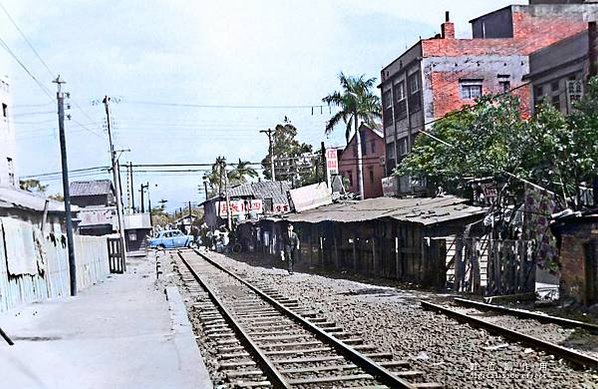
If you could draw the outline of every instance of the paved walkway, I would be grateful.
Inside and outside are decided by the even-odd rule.
[[[14,346],[9,346],[0,337],[0,387],[15,388],[211,388],[212,385],[192,333],[181,297],[176,288],[165,289],[155,285],[154,259],[134,259],[128,267],[128,273],[124,275],[113,275],[104,282],[82,292],[77,296],[32,305],[0,315],[0,325],[15,342]]]

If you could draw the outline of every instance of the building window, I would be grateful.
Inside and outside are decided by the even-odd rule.
[[[395,144],[393,143],[388,143],[386,146],[386,157],[389,159],[394,159],[395,157]]]
[[[8,117],[8,108],[7,104],[2,103],[2,109],[3,117],[6,118]]]
[[[373,168],[370,167],[369,170],[369,172],[370,184],[372,184],[373,186],[374,182],[374,173]]]
[[[347,172],[347,177],[349,182],[349,186],[353,186],[353,181],[352,172],[353,171],[349,170]]]
[[[560,110],[560,96],[558,95],[554,95],[556,96],[552,96],[551,102],[554,107],[558,110]]]
[[[551,90],[554,92],[559,90],[559,82],[558,80],[551,83]]]
[[[498,76],[499,92],[502,93],[506,93],[510,91],[511,87],[510,79],[510,75],[499,74]]]
[[[407,103],[405,91],[405,83],[406,82],[402,81],[394,86],[394,91],[395,103],[394,110],[395,120],[401,120],[407,116]]]
[[[392,107],[393,104],[392,99],[391,90],[387,90],[389,91],[385,91],[382,95],[382,100],[384,109],[383,113],[384,127],[389,126],[393,124],[393,120]]]
[[[420,86],[419,73],[417,72],[408,77],[407,81],[409,94],[408,102],[409,106],[409,113],[412,113],[421,110],[421,93]]]
[[[460,80],[460,95],[461,99],[476,99],[482,96],[482,80]]]
[[[406,155],[408,152],[408,138],[407,137],[399,139],[399,147],[398,151],[400,156]]]
[[[543,95],[543,87],[542,85],[535,87],[535,95],[537,100],[539,100]]]
[[[370,142],[371,146],[371,153],[374,154],[376,153],[376,143],[375,139]]]
[[[11,158],[7,158],[7,165],[8,169],[9,183],[13,186],[15,186],[15,177],[13,159]]]

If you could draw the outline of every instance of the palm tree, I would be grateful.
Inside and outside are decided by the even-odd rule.
[[[337,125],[342,121],[346,126],[345,136],[348,143],[354,130],[357,143],[357,169],[359,188],[359,193],[362,200],[364,196],[362,154],[361,136],[359,132],[359,126],[364,123],[373,128],[375,119],[381,118],[381,106],[380,99],[377,95],[373,94],[372,90],[375,86],[376,78],[365,79],[365,75],[357,76],[347,76],[340,72],[339,79],[342,90],[336,91],[321,100],[331,106],[335,106],[341,109],[333,115],[326,125],[325,133],[330,134]]]
[[[212,175],[218,179],[218,193],[222,193],[223,177],[224,172],[225,174],[226,168],[226,158],[223,156],[218,156],[215,162],[212,166]]]
[[[242,183],[246,182],[245,176],[252,178],[258,177],[258,172],[254,168],[250,166],[250,161],[243,161],[239,158],[238,162],[234,168],[229,174],[229,179],[233,180],[237,180]]]

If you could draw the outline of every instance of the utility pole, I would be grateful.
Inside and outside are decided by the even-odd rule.
[[[132,213],[132,209],[131,202],[132,192],[130,184],[130,177],[129,164],[127,163],[125,164],[126,174],[126,184],[127,196],[127,214],[131,214]]]
[[[269,128],[268,130],[260,130],[260,133],[264,133],[267,134],[269,141],[269,152],[270,156],[271,172],[271,180],[274,181],[276,180],[275,175],[274,160],[274,156],[273,143],[272,136],[274,132],[273,130]]]
[[[119,168],[115,150],[114,148],[111,130],[110,108],[109,106],[111,97],[105,96],[102,102],[104,103],[107,123],[107,129],[109,138],[111,159],[111,163],[113,174],[113,179],[115,188],[117,212],[118,225],[122,251],[123,268],[126,272],[126,253],[125,255],[126,248],[124,238],[124,227],[122,210],[122,206]]]
[[[59,133],[61,156],[62,177],[63,185],[63,191],[65,210],[68,258],[70,277],[70,290],[71,296],[77,296],[77,275],[76,260],[74,252],[73,229],[71,210],[68,171],[66,140],[64,124],[64,95],[60,87],[66,82],[61,80],[60,75],[52,82],[57,84],[57,103],[58,111]]]
[[[188,202],[189,208],[189,217],[191,220],[192,214],[192,208],[191,201]]]
[[[228,231],[231,232],[232,230],[232,218],[230,205],[229,186],[228,175],[226,171],[226,162],[223,162],[220,168],[224,170],[225,188],[226,207],[227,209],[227,221]]]
[[[357,147],[357,171],[358,187],[360,196],[360,200],[364,200],[364,190],[363,169],[362,146],[361,135],[358,122],[359,122],[357,112],[355,112],[353,117]]]
[[[132,162],[129,162],[130,182],[131,193],[131,197],[132,213],[136,212],[135,211],[135,196],[134,183],[133,166]]]
[[[327,171],[326,152],[325,145],[323,141],[321,143],[321,151],[322,173],[323,177],[322,182],[328,182],[327,175]]]
[[[597,22],[593,21],[588,24],[589,45],[588,49],[589,65],[589,78],[594,77],[598,75],[598,27]],[[593,199],[594,207],[598,207],[598,173],[593,177],[592,181]]]
[[[150,226],[152,226],[153,228],[152,211],[151,200],[150,193],[150,189],[149,182],[146,182],[145,188],[147,189],[148,205],[150,221]]]
[[[146,186],[143,184],[141,184],[141,191],[140,189],[141,195],[141,213],[144,213],[145,211],[144,193],[145,191]]]

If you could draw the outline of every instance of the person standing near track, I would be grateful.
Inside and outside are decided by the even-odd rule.
[[[283,234],[283,240],[282,238],[283,248],[282,254],[284,261],[285,257],[288,262],[288,270],[289,274],[293,274],[295,261],[297,260],[297,250],[299,250],[300,242],[297,234],[293,230],[293,225],[289,223],[287,226],[287,232]]]

